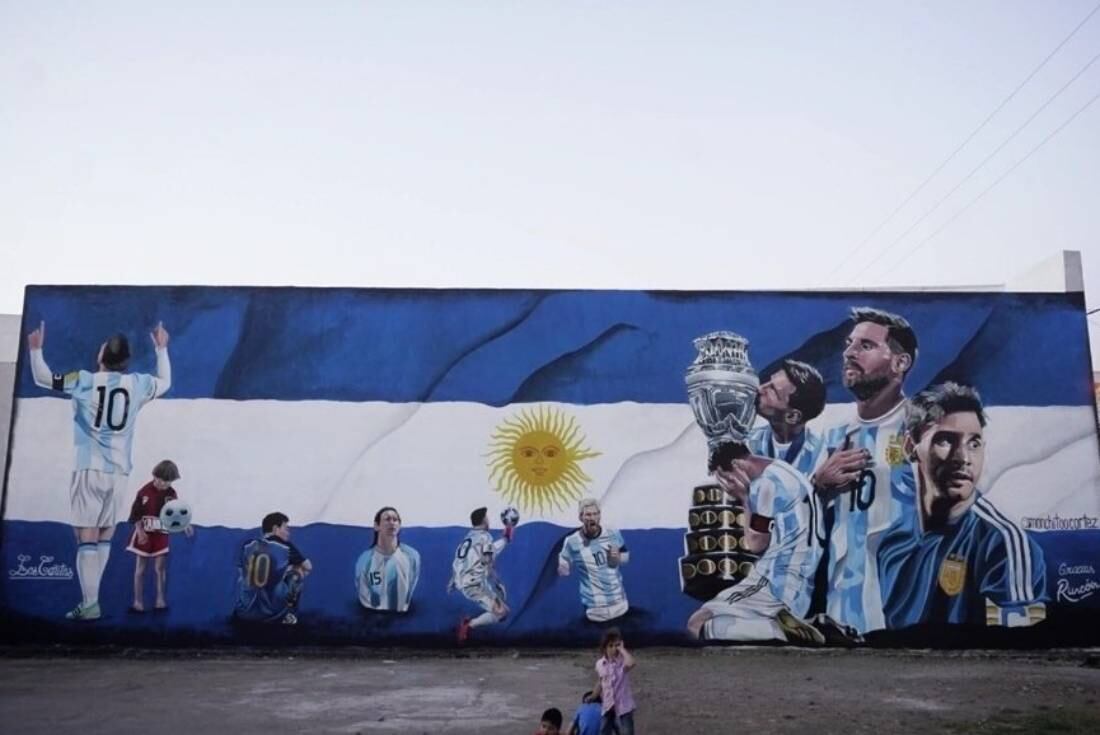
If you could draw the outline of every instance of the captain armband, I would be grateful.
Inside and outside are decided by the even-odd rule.
[[[750,519],[749,526],[751,529],[759,533],[771,533],[774,523],[772,519],[761,515],[753,514]]]

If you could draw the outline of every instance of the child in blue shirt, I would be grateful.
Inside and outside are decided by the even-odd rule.
[[[572,722],[569,735],[599,735],[601,725],[602,707],[602,700],[590,691],[584,694],[581,705],[578,709]]]

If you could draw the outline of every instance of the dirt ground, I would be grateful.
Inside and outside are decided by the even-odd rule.
[[[0,650],[0,731],[27,734],[78,731],[124,733],[448,733],[521,734],[535,732],[542,709],[556,705],[570,718],[583,692],[593,682],[593,654],[574,650],[466,651],[456,654],[346,649],[271,653],[119,651],[105,652]],[[640,662],[633,675],[639,733],[841,733],[1100,732],[1100,651],[996,652],[849,651],[742,647],[718,649],[643,648],[634,652]]]

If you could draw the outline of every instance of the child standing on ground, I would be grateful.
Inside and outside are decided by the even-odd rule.
[[[635,706],[628,672],[633,669],[636,663],[634,658],[627,650],[620,631],[616,628],[610,628],[603,634],[600,645],[601,658],[597,661],[595,666],[598,679],[598,694],[602,700],[601,735],[634,735],[633,715]]]
[[[160,527],[160,513],[166,503],[179,497],[170,484],[181,477],[177,466],[172,460],[163,460],[155,466],[152,473],[153,479],[138,491],[128,520],[135,525],[127,550],[136,555],[134,578],[134,595],[131,612],[145,612],[143,586],[147,558],[153,558],[156,590],[155,611],[167,610],[166,589],[166,558],[169,551],[169,534]],[[187,536],[193,535],[193,530],[189,525],[184,531]]]

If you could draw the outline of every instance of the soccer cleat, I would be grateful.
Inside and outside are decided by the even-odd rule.
[[[281,620],[280,623],[287,625],[294,625],[298,623],[298,619],[293,612],[287,612]]]
[[[863,636],[854,628],[839,623],[824,613],[815,616],[812,620],[812,624],[823,636],[828,646],[853,647],[865,644]]]
[[[77,605],[73,610],[66,614],[65,619],[79,621],[92,621],[101,618],[101,610],[98,602],[86,606],[82,603]]]
[[[809,645],[825,645],[825,637],[816,628],[801,620],[786,610],[780,610],[776,619],[786,639],[790,643]]]
[[[467,617],[463,617],[460,622],[457,628],[456,637],[458,643],[462,644],[466,642],[469,636],[470,626],[470,619]]]

